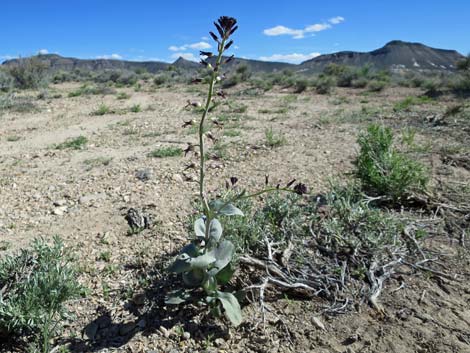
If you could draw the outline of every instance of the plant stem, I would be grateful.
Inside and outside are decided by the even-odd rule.
[[[221,61],[226,39],[224,37],[219,47],[218,55],[216,61],[211,77],[207,98],[205,106],[199,126],[199,139],[200,161],[200,171],[199,186],[199,190],[201,201],[203,207],[204,213],[207,217],[206,222],[210,222],[210,211],[207,199],[205,193],[204,181],[205,175],[205,162],[204,139],[204,125],[212,100],[213,93],[216,80],[217,79],[218,69]],[[208,230],[208,227],[205,228]]]

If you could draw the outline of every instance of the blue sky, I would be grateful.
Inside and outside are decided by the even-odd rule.
[[[149,60],[174,61],[179,55],[196,60],[199,49],[208,49],[213,43],[207,37],[208,30],[212,30],[212,21],[222,14],[238,18],[240,27],[235,37],[233,51],[237,56],[255,59],[300,62],[316,55],[343,50],[369,51],[377,48],[394,39],[420,42],[438,48],[455,49],[464,54],[470,53],[470,0],[427,1],[397,0],[390,1],[370,0],[318,1],[312,0],[266,1],[193,1],[93,0],[4,0],[0,5],[0,61],[13,57],[33,55],[40,51],[82,58],[114,57],[130,60]]]

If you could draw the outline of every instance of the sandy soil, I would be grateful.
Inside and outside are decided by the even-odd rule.
[[[266,330],[247,325],[237,330],[224,330],[205,322],[198,329],[196,321],[181,322],[181,313],[175,313],[174,321],[163,319],[147,300],[145,304],[136,302],[146,285],[140,275],[153,265],[156,258],[169,254],[187,240],[185,229],[197,191],[194,171],[185,168],[195,157],[151,158],[148,153],[162,146],[185,147],[188,142],[196,142],[196,136],[181,128],[183,121],[198,118],[195,113],[184,109],[187,100],[201,99],[199,88],[189,90],[185,87],[133,90],[127,87],[117,91],[129,93],[130,99],[118,100],[115,95],[67,97],[67,93],[77,88],[77,83],[53,86],[64,97],[34,101],[39,111],[24,113],[5,112],[0,117],[0,239],[9,252],[26,245],[35,237],[49,238],[57,234],[69,245],[74,247],[79,258],[82,282],[90,289],[90,295],[70,305],[77,318],[67,323],[64,336],[74,342],[72,352],[290,352],[470,352],[470,266],[468,253],[444,235],[434,239],[435,245],[449,254],[446,267],[459,269],[460,281],[445,280],[421,272],[411,278],[404,275],[388,282],[381,300],[387,311],[381,316],[366,304],[357,304],[357,311],[337,316],[321,316],[322,301],[281,299],[269,303],[274,314],[270,316]],[[326,191],[331,178],[343,178],[352,168],[358,132],[370,121],[380,120],[395,127],[418,126],[417,139],[430,145],[431,152],[424,154],[423,161],[432,167],[435,182],[444,174],[456,182],[469,183],[469,171],[463,168],[444,165],[434,152],[442,146],[464,141],[466,134],[456,127],[455,136],[425,123],[425,118],[431,114],[441,114],[453,101],[453,97],[443,97],[436,103],[413,108],[413,115],[393,114],[392,107],[396,101],[420,92],[404,88],[391,88],[382,93],[365,95],[357,90],[337,89],[333,95],[317,95],[311,91],[297,96],[287,91],[273,91],[260,96],[237,95],[237,87],[230,98],[233,107],[223,106],[212,116],[221,119],[231,117],[224,130],[233,132],[222,139],[228,147],[223,159],[209,161],[209,191],[216,193],[230,176],[237,176],[244,185],[253,188],[263,183],[267,173],[273,181],[287,182],[292,176],[306,184],[315,192]],[[155,217],[156,226],[137,235],[127,236],[128,228],[124,215],[129,207],[144,209]],[[81,150],[55,149],[54,145],[81,135],[89,140]],[[277,148],[268,148],[265,138],[266,127],[283,135],[287,143]],[[116,112],[97,117],[92,114],[102,103]],[[243,311],[248,321],[256,317],[257,305],[247,305]],[[135,176],[139,170],[148,170],[150,180],[142,181]],[[365,120],[351,114],[362,109],[369,111]],[[129,112],[128,108],[138,103],[143,111],[136,113]],[[102,260],[104,252],[110,252],[109,261]],[[214,129],[215,134],[221,136],[225,131]],[[320,327],[314,317],[325,325]]]

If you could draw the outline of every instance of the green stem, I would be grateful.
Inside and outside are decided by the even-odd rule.
[[[204,185],[205,171],[204,128],[204,124],[211,104],[214,90],[215,83],[217,78],[218,71],[214,70],[220,66],[221,61],[226,39],[224,38],[219,48],[218,55],[216,61],[215,66],[212,73],[206,103],[199,126],[199,139],[200,161],[200,171],[199,186],[199,190],[201,201],[203,207],[204,213],[207,217],[206,222],[210,222],[210,211],[207,198],[206,198]],[[206,232],[208,232],[208,227],[206,227]]]

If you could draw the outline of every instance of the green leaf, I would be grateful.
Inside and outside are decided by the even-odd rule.
[[[222,225],[221,224],[219,220],[215,219],[213,219],[210,224],[209,236],[212,241],[217,242],[219,241],[222,235],[223,231]]]
[[[242,211],[233,205],[234,204],[228,203],[228,204],[220,200],[214,200],[210,202],[210,208],[217,213],[220,214],[228,216],[234,215],[238,215],[242,216],[244,215]]]
[[[186,302],[187,300],[191,298],[191,294],[187,291],[183,290],[179,290],[171,292],[170,292],[168,297],[165,300],[165,304],[176,305]]]
[[[212,251],[213,255],[216,259],[214,266],[217,270],[217,272],[218,272],[224,268],[231,262],[235,248],[233,244],[229,241],[225,240],[220,243],[218,247]]]
[[[191,269],[191,258],[188,254],[184,253],[178,256],[173,263],[168,269],[168,271],[174,273],[178,274],[184,272],[185,272]]]
[[[196,287],[200,285],[204,281],[205,275],[204,271],[200,269],[195,269],[190,271],[183,273],[182,277],[185,284],[190,287]]]
[[[235,271],[229,263],[227,266],[226,266],[216,274],[216,279],[218,283],[219,284],[223,285],[228,283],[232,277]]]
[[[207,278],[207,279],[203,284],[203,288],[206,292],[207,293],[212,293],[216,291],[217,287],[217,283],[215,277],[209,275]]]
[[[201,237],[204,238],[205,236],[205,228],[206,230],[205,222],[203,218],[199,218],[195,221],[194,226],[194,230],[197,237]]]
[[[238,301],[235,296],[231,293],[217,291],[217,297],[220,301],[224,309],[225,315],[232,324],[235,327],[240,325],[243,319],[241,309]]]
[[[216,259],[214,255],[210,252],[207,253],[191,259],[190,262],[190,268],[193,269],[206,269],[210,265],[216,261]]]

